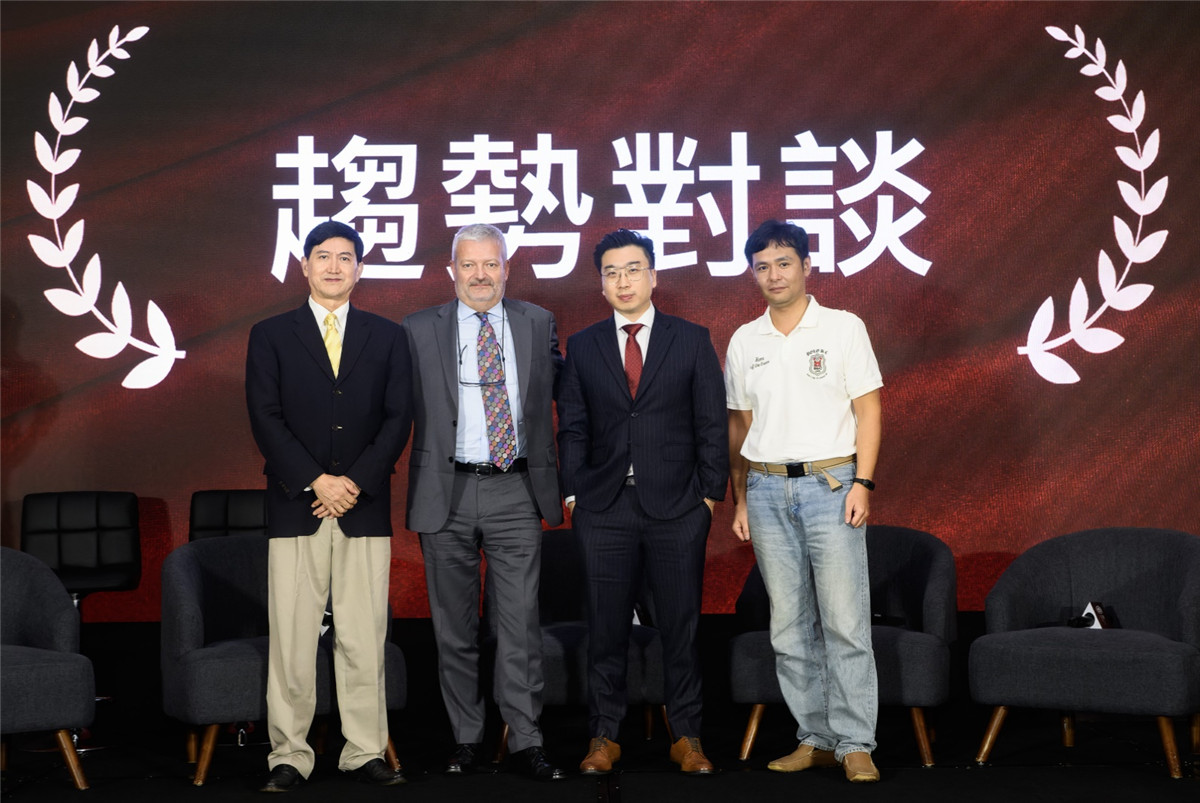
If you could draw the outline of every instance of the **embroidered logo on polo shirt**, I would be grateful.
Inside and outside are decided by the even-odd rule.
[[[752,370],[769,365],[770,361],[762,356],[756,356],[747,370]]]
[[[807,353],[808,359],[808,376],[815,379],[824,378],[827,374],[827,361],[825,349],[815,349]]]

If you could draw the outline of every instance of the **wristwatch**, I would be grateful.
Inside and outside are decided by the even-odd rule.
[[[852,482],[860,484],[864,486],[869,491],[875,490],[876,485],[874,481],[859,477],[855,477]]]

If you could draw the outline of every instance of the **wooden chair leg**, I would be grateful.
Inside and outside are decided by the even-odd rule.
[[[1008,706],[996,706],[994,709],[978,753],[975,759],[977,763],[982,764],[986,762],[994,745],[997,736],[1006,717],[1008,710]]]
[[[189,727],[186,734],[186,741],[185,746],[187,763],[194,764],[197,762],[199,747],[199,737],[198,730],[193,727]]]
[[[910,714],[915,735],[923,767],[934,767],[930,735],[926,725],[923,709],[919,707],[911,707]]]
[[[1074,713],[1068,712],[1062,714],[1062,743],[1064,747],[1069,748],[1075,747],[1075,726],[1076,722]]]
[[[1194,713],[1191,719],[1191,742],[1193,754],[1200,754],[1200,713]]]
[[[493,761],[498,764],[504,761],[508,754],[508,739],[510,732],[510,728],[508,723],[504,722],[501,731]]]
[[[385,755],[386,760],[390,767],[395,772],[401,771],[401,767],[393,740],[389,734]]]
[[[1170,775],[1174,779],[1182,779],[1182,774],[1181,762],[1175,738],[1173,721],[1170,717],[1158,716],[1157,720]]]
[[[766,708],[766,704],[754,704],[752,707],[743,739],[739,756],[739,760],[744,761],[748,760],[751,751],[753,747],[762,718]]]
[[[673,745],[676,740],[676,738],[671,727],[667,712],[667,708],[665,704],[660,706],[661,714],[668,737],[668,741]],[[647,740],[651,735],[647,732]]]
[[[83,771],[69,730],[60,728],[55,734],[61,752],[70,772],[76,788],[81,791],[89,788]]]
[[[647,703],[643,705],[643,723],[644,739],[649,742],[653,737],[655,711],[652,704]]]
[[[205,781],[215,750],[220,724],[210,724],[205,728],[193,782],[194,786],[202,786]]]

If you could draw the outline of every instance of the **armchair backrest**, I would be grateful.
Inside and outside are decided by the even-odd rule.
[[[871,611],[885,621],[900,620],[906,629],[934,634],[951,644],[956,638],[957,599],[956,572],[952,551],[944,542],[927,532],[898,526],[882,525],[868,525],[866,535],[870,581]]]
[[[81,595],[97,591],[131,590],[139,585],[141,573],[140,537],[137,496],[128,492],[75,492],[30,493],[24,497],[21,524],[21,550],[40,559],[56,573],[70,593]]]
[[[1082,531],[1052,538],[1028,549],[1010,564],[986,598],[985,613],[988,633],[1052,625],[1065,625],[1068,619],[1080,615],[1089,602],[1100,602],[1121,627],[1157,633],[1166,637],[1200,646],[1200,537],[1179,531],[1147,528],[1107,528]]]
[[[44,562],[23,552],[0,546],[0,643],[7,645],[19,645],[65,652],[79,652],[79,614],[63,584]]]
[[[191,499],[189,522],[189,540],[241,534],[265,537],[267,533],[266,491],[261,489],[240,490],[204,490],[194,492]]]

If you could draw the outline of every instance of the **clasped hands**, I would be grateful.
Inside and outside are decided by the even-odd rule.
[[[322,474],[310,485],[317,498],[312,504],[313,514],[319,518],[340,517],[349,511],[357,502],[361,489],[349,477],[325,474]]]

